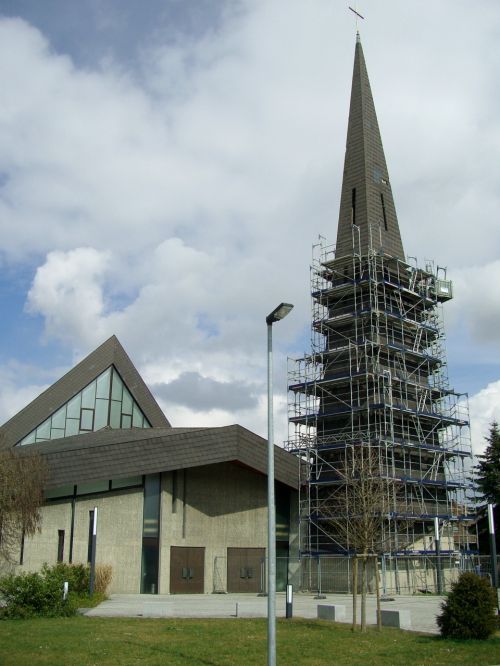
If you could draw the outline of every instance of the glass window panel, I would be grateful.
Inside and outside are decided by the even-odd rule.
[[[96,399],[96,404],[94,424],[94,430],[98,430],[108,425],[108,412],[109,400]]]
[[[121,401],[122,395],[123,383],[119,375],[115,369],[113,369],[112,388],[112,399]]]
[[[70,436],[75,435],[79,433],[80,426],[80,422],[79,419],[68,418],[66,421],[66,430],[65,432],[66,436]]]
[[[44,495],[47,499],[60,497],[71,496],[73,495],[74,485],[65,485],[53,489],[49,489],[44,491]]]
[[[96,380],[95,380],[82,391],[82,408],[94,408],[95,404],[96,388]]]
[[[110,426],[113,428],[121,428],[121,403],[117,401],[111,400],[110,421]]]
[[[50,431],[51,419],[49,419],[42,423],[36,430],[36,439],[49,439],[50,437]]]
[[[129,392],[125,386],[124,385],[123,392],[123,396],[122,413],[127,414],[132,414],[133,404],[133,400]]]
[[[35,432],[34,430],[33,432],[28,435],[22,440],[21,440],[20,444],[23,445],[27,444],[34,443],[36,439]]]
[[[160,474],[152,474],[145,477],[143,513],[143,536],[148,537],[158,536],[159,520],[160,485]]]
[[[133,409],[133,416],[132,423],[133,427],[135,427],[142,428],[143,422],[143,417],[141,412],[136,404],[134,402]]]
[[[78,418],[78,420],[80,416],[81,402],[81,393],[79,393],[67,403],[67,418]]]
[[[111,372],[111,368],[109,368],[97,378],[97,382],[96,397],[109,399],[110,386]]]
[[[123,488],[133,486],[142,485],[142,476],[137,476],[133,477],[130,477],[118,479],[112,479],[112,489]]]
[[[143,532],[144,536],[158,536],[158,528],[159,522],[158,518],[144,518]]]
[[[120,376],[114,367],[110,366],[98,377],[57,411],[37,428],[21,440],[20,444],[28,444],[100,429],[109,425],[113,428],[129,428],[133,427],[150,428],[151,426],[123,382]],[[109,398],[110,392],[113,397],[110,405]]]
[[[54,413],[52,417],[52,428],[65,429],[66,411],[66,405]]]
[[[125,429],[133,427],[132,426],[132,417],[129,415],[123,415],[122,418],[122,425],[121,427]]]
[[[81,411],[80,428],[85,431],[89,431],[93,430],[93,424],[94,410],[88,409],[82,409]]]
[[[77,486],[77,495],[107,491],[109,488],[109,482],[107,479],[102,481],[96,481],[85,483],[79,483]]]

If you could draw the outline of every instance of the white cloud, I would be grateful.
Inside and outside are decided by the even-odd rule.
[[[23,21],[0,19],[0,223],[2,252],[10,262],[37,268],[28,299],[28,311],[43,318],[46,335],[82,355],[112,333],[118,335],[149,383],[173,382],[186,372],[194,372],[214,382],[243,382],[265,388],[265,315],[282,299],[296,303],[296,311],[276,328],[276,372],[284,387],[284,346],[299,355],[310,317],[308,288],[310,247],[320,233],[335,238],[354,42],[350,13],[327,0],[251,1],[224,15],[221,24],[196,39],[162,41],[162,29],[132,68],[110,59],[96,69],[78,67],[69,57],[54,52],[43,35]],[[405,245],[409,253],[447,263],[456,286],[454,322],[468,321],[472,335],[491,343],[496,335],[499,307],[492,285],[497,283],[500,228],[496,221],[500,195],[495,182],[500,144],[498,70],[494,35],[500,8],[485,2],[480,12],[463,0],[438,3],[430,15],[417,5],[380,0],[361,31]],[[259,409],[251,416],[237,411],[201,414],[208,424],[242,417],[250,428],[266,428]],[[172,405],[184,425],[199,416]],[[381,35],[391,32],[390,48]]]
[[[28,404],[39,394],[47,388],[53,377],[47,377],[47,374],[34,367],[16,361],[12,361],[0,366],[0,423],[2,423],[20,410]]]
[[[44,315],[46,336],[57,338],[66,343],[80,344],[84,342],[86,347],[105,335],[101,318],[104,314],[104,299],[102,289],[102,283],[109,264],[110,256],[109,252],[99,252],[92,248],[78,248],[68,252],[54,251],[48,254],[45,265],[38,268],[31,288],[28,294],[27,311],[33,313],[38,313]]]
[[[478,455],[483,453],[486,446],[485,438],[488,434],[490,425],[494,421],[500,422],[500,380],[489,384],[483,389],[469,398],[469,405],[471,421],[471,436],[474,455]]]
[[[454,285],[455,297],[448,307],[454,325],[459,324],[467,329],[473,339],[481,344],[494,343],[497,350],[500,343],[500,291],[497,287],[500,283],[500,259],[483,265],[465,268],[456,271],[454,275]]]

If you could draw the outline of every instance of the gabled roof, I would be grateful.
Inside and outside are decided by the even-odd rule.
[[[169,428],[170,424],[115,335],[106,341],[29,404],[0,428],[0,449],[9,448],[13,446],[34,429],[75,395],[81,391],[100,374],[112,365],[117,369],[128,389],[150,423],[152,427]],[[68,442],[71,438],[66,438],[60,441]],[[88,437],[90,433],[82,436]]]
[[[404,260],[405,257],[389,177],[372,94],[361,43],[358,34],[356,43],[343,178],[337,237],[336,258],[353,254],[353,223],[359,228],[359,239],[356,235],[355,251],[366,256],[370,248],[378,251],[382,248],[385,253]],[[371,234],[368,225],[372,225]]]
[[[159,428],[120,430],[106,428],[96,432],[19,447],[19,453],[23,455],[35,450],[46,459],[49,469],[48,488],[80,483],[168,471],[228,462],[240,464],[262,474],[267,475],[267,441],[237,424],[223,427],[205,428]],[[297,488],[299,480],[299,459],[275,445],[275,479],[290,487]]]

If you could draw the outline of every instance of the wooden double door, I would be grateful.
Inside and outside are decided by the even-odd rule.
[[[171,546],[170,553],[170,594],[204,593],[204,571],[205,547],[179,547]]]
[[[265,562],[265,548],[227,548],[227,592],[252,592],[257,593],[263,591],[264,587],[265,574],[264,570]]]

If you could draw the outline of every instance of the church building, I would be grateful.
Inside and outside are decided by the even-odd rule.
[[[117,339],[114,335],[0,428],[1,447],[18,447],[20,454],[36,451],[44,457],[49,469],[40,533],[20,544],[17,570],[34,571],[46,562],[87,563],[90,559],[93,513],[97,509],[96,563],[112,565],[113,577],[110,592],[145,593],[259,592],[265,590],[265,559],[267,543],[267,441],[238,425],[207,428],[173,428]],[[298,482],[298,463],[294,456],[275,446],[275,463],[277,518],[277,557],[286,558],[296,535],[296,493]],[[278,569],[278,588],[285,586],[286,563]]]

